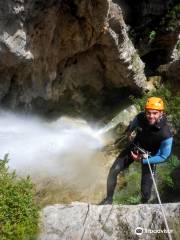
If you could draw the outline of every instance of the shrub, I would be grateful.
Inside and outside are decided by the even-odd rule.
[[[167,30],[174,31],[177,29],[179,20],[180,18],[180,4],[178,4],[172,8],[167,14],[164,21],[165,21],[166,27]]]
[[[160,168],[157,169],[158,173],[159,181],[159,186],[162,192],[167,188],[174,188],[174,182],[172,176],[173,171],[179,166],[180,166],[180,160],[176,157],[178,156],[172,155],[168,161],[164,164],[158,167]]]
[[[34,186],[29,177],[25,178],[18,178],[15,172],[10,172],[7,166],[8,160],[8,155],[6,155],[4,159],[0,161],[0,240],[29,240],[34,239],[37,232],[38,220],[38,208],[34,200],[35,193]]]
[[[114,202],[120,204],[136,204],[140,203],[140,198],[141,200],[140,193],[140,180],[141,176],[140,175],[140,171],[141,167],[139,163],[132,163],[134,164],[130,166],[128,170],[126,170],[124,178],[124,182],[123,186],[120,186],[118,190],[115,194],[114,198]]]

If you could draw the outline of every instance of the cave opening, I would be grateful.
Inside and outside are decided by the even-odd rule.
[[[148,53],[141,57],[142,60],[145,64],[145,72],[147,76],[148,76],[155,73],[158,67],[159,66],[167,63],[168,54],[167,50],[163,49],[159,49],[152,51]]]

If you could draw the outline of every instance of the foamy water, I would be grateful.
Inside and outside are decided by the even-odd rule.
[[[98,134],[98,129],[92,129],[85,121],[78,119],[72,119],[64,117],[60,118],[53,122],[48,122],[37,117],[33,116],[28,116],[2,111],[0,111],[0,158],[2,159],[7,152],[10,159],[9,164],[10,168],[15,169],[20,173],[30,174],[45,174],[54,176],[58,175],[73,176],[73,170],[77,165],[81,166],[88,163],[92,160],[94,154],[102,147],[103,143],[101,138]]]

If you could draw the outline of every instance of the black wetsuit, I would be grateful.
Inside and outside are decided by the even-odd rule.
[[[134,123],[129,126],[128,130],[133,131],[136,127],[137,131],[136,137],[133,142],[125,149],[119,154],[112,166],[109,172],[107,183],[107,195],[106,199],[108,199],[110,204],[112,200],[117,181],[117,177],[120,172],[128,168],[130,164],[134,161],[131,156],[131,152],[134,147],[134,142],[137,146],[137,144],[146,151],[151,152],[151,156],[156,155],[159,150],[161,145],[164,140],[173,138],[167,124],[166,116],[164,116],[154,125],[149,125],[144,112],[140,112],[136,117],[133,122]],[[141,199],[142,203],[146,202],[150,199],[152,186],[153,183],[151,175],[148,164],[143,164],[143,161],[141,164],[142,171],[141,184]],[[151,164],[152,169],[155,174],[155,170],[156,164]]]

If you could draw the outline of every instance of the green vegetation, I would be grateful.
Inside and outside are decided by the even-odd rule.
[[[32,240],[37,238],[35,238],[38,228],[38,208],[34,200],[35,195],[34,186],[31,181],[29,177],[25,178],[18,178],[15,172],[10,172],[7,166],[8,162],[8,155],[6,155],[4,159],[0,161],[0,240]]]
[[[125,173],[124,176],[124,182],[123,186],[120,186],[118,190],[115,194],[114,197],[114,201],[115,203],[128,204],[136,204],[140,203],[140,177],[141,179],[140,170],[141,169],[140,164],[136,163],[133,163]]]
[[[149,43],[150,43],[155,39],[156,35],[156,31],[152,30],[149,34]]]
[[[175,31],[179,24],[180,18],[180,4],[178,4],[172,8],[167,14],[165,17],[165,18],[162,19],[161,24],[162,25],[166,27],[166,30],[171,31]]]
[[[174,184],[172,176],[173,171],[179,166],[180,166],[180,161],[177,156],[173,155],[172,155],[168,161],[164,164],[160,165],[162,166],[158,168],[159,185],[159,186],[162,192],[167,190],[165,189],[167,188],[174,188]]]

